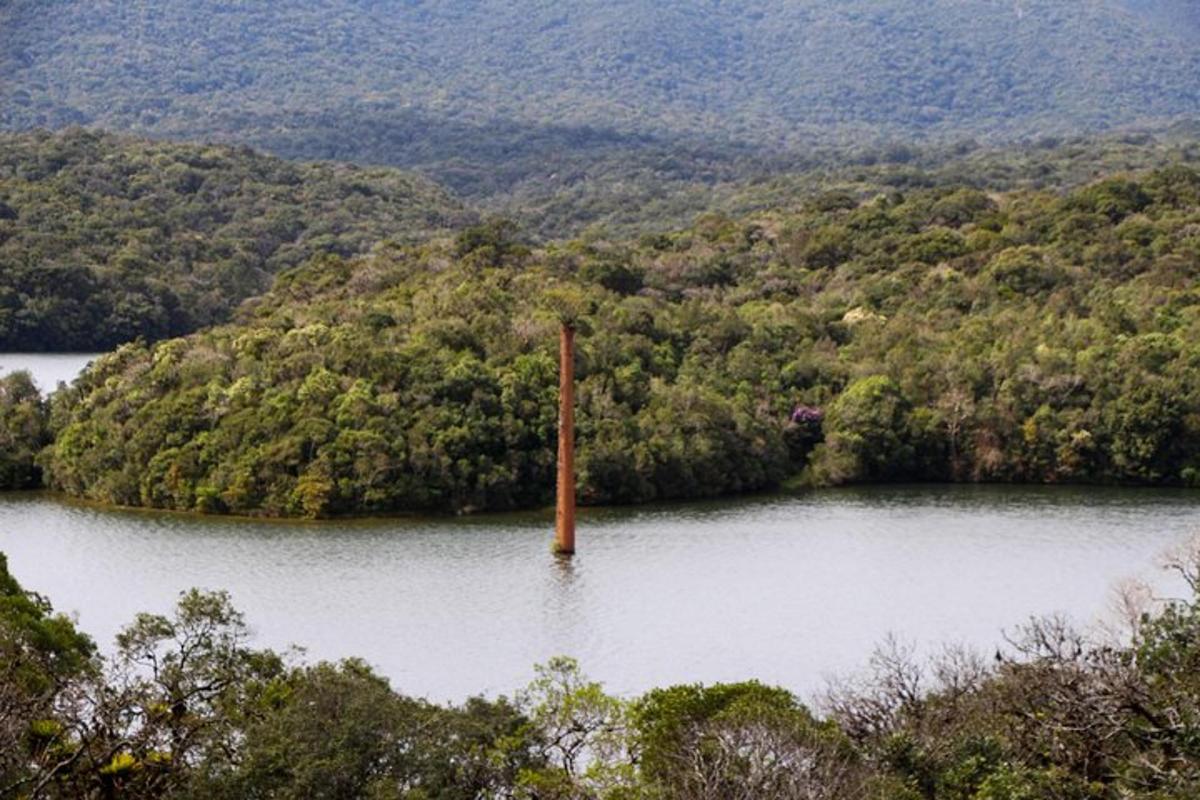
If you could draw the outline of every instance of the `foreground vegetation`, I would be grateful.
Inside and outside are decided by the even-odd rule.
[[[1135,177],[1112,177],[1064,196],[1030,191],[997,195],[951,187],[867,197],[826,193],[799,210],[768,212],[738,220],[710,214],[688,230],[626,242],[587,238],[532,250],[502,221],[414,247],[386,246],[357,261],[324,256],[281,276],[272,292],[244,308],[241,322],[151,346],[133,343],[102,359],[70,390],[55,397],[49,423],[56,440],[41,460],[50,486],[102,502],[201,511],[315,516],[421,509],[500,509],[548,504],[554,482],[557,315],[569,311],[579,324],[579,495],[588,504],[706,496],[767,488],[798,479],[816,483],[903,480],[1078,482],[1197,485],[1200,474],[1200,172],[1176,166]]]
[[[422,178],[395,170],[290,163],[242,149],[215,146],[163,144],[74,130],[63,134],[0,135],[0,351],[91,351],[111,348],[139,337],[150,340],[180,335],[227,318],[239,302],[268,288],[274,274],[320,253],[358,254],[382,238],[415,239],[453,227],[471,218],[447,193]]]
[[[864,677],[828,692],[818,716],[788,691],[754,682],[657,688],[631,701],[607,695],[568,659],[554,659],[515,698],[473,698],[460,705],[441,705],[399,694],[362,662],[304,664],[249,646],[244,622],[224,594],[185,593],[172,616],[141,615],[118,636],[114,655],[103,660],[92,642],[40,597],[24,592],[0,562],[0,797],[76,800],[92,798],[326,798],[656,800],[1186,800],[1200,790],[1200,575],[1195,553],[1175,562],[1194,592],[1190,598],[1145,609],[1130,605],[1128,640],[1084,634],[1057,619],[1033,620],[991,659],[954,649],[924,666],[898,648],[881,648]]]

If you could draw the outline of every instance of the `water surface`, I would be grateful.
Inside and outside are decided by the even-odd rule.
[[[405,691],[442,700],[510,692],[529,680],[532,665],[558,654],[576,655],[589,673],[625,695],[667,683],[758,678],[809,694],[828,677],[861,668],[874,645],[891,632],[924,646],[955,640],[991,650],[1003,632],[1033,614],[1064,612],[1086,622],[1106,613],[1117,581],[1144,576],[1173,591],[1153,565],[1161,552],[1200,526],[1195,492],[1066,488],[895,487],[831,491],[735,502],[620,510],[585,510],[580,514],[579,556],[565,563],[549,553],[553,516],[545,513],[453,519],[305,523],[253,521],[93,509],[43,495],[0,495],[0,545],[22,583],[45,594],[105,644],[138,610],[166,611],[180,591],[193,586],[228,589],[254,629],[260,646],[304,645],[312,658],[364,657]]]
[[[94,353],[0,353],[0,377],[16,371],[26,370],[30,372],[36,385],[44,393],[54,391],[60,382],[71,383],[85,367],[99,355]]]

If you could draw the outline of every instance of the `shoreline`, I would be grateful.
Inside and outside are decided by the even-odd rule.
[[[883,482],[844,484],[831,486],[785,485],[773,490],[694,498],[684,498],[623,505],[578,505],[579,513],[584,519],[631,511],[662,512],[687,508],[749,504],[767,504],[815,493],[848,493],[890,490],[898,492],[917,490],[985,491],[1003,489],[1034,491],[1076,491],[1099,489],[1138,492],[1156,491],[1183,495],[1194,492],[1196,500],[1200,500],[1200,488],[1181,485],[1100,483],[932,482]],[[217,522],[222,520],[279,525],[301,525],[315,528],[348,523],[382,523],[392,521],[421,522],[484,522],[497,519],[543,521],[552,529],[555,510],[553,504],[535,508],[496,510],[476,510],[463,512],[399,511],[342,514],[313,518],[307,517],[205,512],[195,510],[114,504],[75,496],[60,490],[39,488],[20,490],[0,490],[0,502],[11,498],[52,500],[65,506],[101,512],[145,516],[163,515]]]

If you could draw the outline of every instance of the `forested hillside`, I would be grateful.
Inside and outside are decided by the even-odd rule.
[[[763,164],[803,162],[812,145],[974,137],[995,140],[1097,129],[1200,114],[1200,34],[1193,5],[1177,0],[761,0],[746,4],[699,0],[427,3],[396,0],[285,0],[260,4],[193,0],[115,2],[11,0],[0,7],[0,126],[12,129],[80,124],[188,139],[214,138],[252,144],[286,156],[417,166],[470,199],[487,199],[544,183],[569,192],[598,181],[610,189],[650,170],[707,182],[729,170],[742,177]]]
[[[224,321],[239,302],[268,288],[273,274],[320,253],[358,254],[382,238],[413,239],[471,220],[459,203],[425,179],[393,169],[292,163],[241,148],[155,143],[76,130],[62,134],[0,134],[0,350],[102,350],[141,336],[151,340],[187,333],[203,325]]]
[[[1043,137],[1029,144],[987,147],[966,141],[957,145],[918,147],[897,144],[886,148],[817,149],[809,152],[802,163],[780,164],[760,163],[751,178],[737,177],[737,168],[711,167],[711,183],[686,179],[684,171],[671,173],[625,162],[622,169],[634,171],[611,187],[599,180],[569,191],[552,192],[549,185],[528,181],[519,192],[506,198],[503,205],[528,228],[544,237],[563,238],[562,230],[630,236],[690,225],[700,213],[714,211],[736,216],[789,207],[831,191],[844,191],[862,199],[886,191],[951,187],[1003,192],[1018,190],[1071,191],[1106,175],[1181,165],[1200,165],[1200,123],[1179,123],[1164,129],[1095,136]]]
[[[619,503],[712,495],[773,487],[798,477],[816,483],[927,479],[931,480],[1198,484],[1200,467],[1200,172],[1178,166],[1133,178],[1116,175],[1066,195],[942,188],[861,198],[833,191],[795,209],[737,219],[711,214],[687,230],[626,242],[589,238],[531,251],[500,222],[414,247],[386,246],[356,261],[326,255],[281,275],[271,293],[243,309],[241,322],[149,347],[131,344],[104,358],[52,405],[53,444],[43,460],[50,485],[78,496],[113,503],[218,512],[308,516],[415,509],[461,510],[542,505],[551,497],[555,443],[557,314],[579,318],[579,494],[587,503]]]
[[[0,350],[105,350],[138,337],[152,341],[225,320],[239,301],[266,290],[272,275],[319,252],[356,255],[382,240],[413,240],[474,221],[474,214],[427,181],[392,169],[331,164],[297,165],[240,148],[176,145],[75,130],[61,134],[0,135]],[[712,185],[691,179],[686,169],[625,162],[628,179],[609,189],[590,182],[566,192],[536,181],[510,200],[533,240],[602,219],[611,235],[626,236],[688,225],[704,210],[717,209],[736,216],[790,205],[835,190],[863,199],[882,191],[964,185],[988,191],[1049,188],[1058,191],[1087,183],[1098,174],[1200,162],[1200,144],[1185,125],[1155,135],[1053,138],[1025,148],[894,148],[882,160],[863,150],[847,166],[830,153],[813,153],[802,171],[741,180],[729,169]]]

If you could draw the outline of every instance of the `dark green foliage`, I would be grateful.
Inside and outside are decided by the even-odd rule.
[[[91,674],[95,667],[93,643],[64,616],[54,614],[48,602],[22,588],[8,571],[6,558],[0,553],[0,796],[27,796],[31,765],[51,764],[63,756],[56,746],[64,726],[54,718],[56,702],[71,683]]]
[[[317,253],[356,255],[383,238],[413,239],[470,219],[444,192],[418,177],[394,170],[289,163],[244,150],[213,146],[159,144],[78,131],[59,134],[0,135],[0,351],[104,350],[139,337],[151,341],[181,334],[227,318],[239,302],[266,289],[275,273],[303,262]]]
[[[578,493],[584,503],[625,503],[759,490],[795,477],[822,483],[890,480],[1077,481],[1188,485],[1200,484],[1200,320],[1197,173],[1182,167],[1102,182],[1064,196],[1023,192],[991,196],[952,187],[879,197],[852,209],[828,203],[741,219],[707,215],[691,229],[631,244],[588,238],[531,251],[501,222],[417,247],[383,247],[356,262],[325,256],[281,275],[273,292],[245,306],[241,323],[150,347],[132,344],[104,358],[53,406],[54,444],[42,460],[51,486],[103,502],[205,511],[312,516],[422,509],[464,510],[548,504],[553,487],[558,324],[566,312],[578,334]],[[1116,197],[1134,200],[1122,213],[1097,212]],[[809,408],[802,431],[792,419],[797,407]]]
[[[295,669],[267,686],[247,718],[240,758],[232,769],[209,770],[192,789],[196,797],[240,799],[265,795],[280,800],[315,798],[433,798],[470,800],[499,793],[516,784],[522,772],[542,765],[524,716],[507,701],[470,700],[463,707],[443,707],[399,695],[362,663],[351,661],[339,665],[323,664]]]
[[[0,489],[20,489],[35,488],[41,485],[41,470],[35,464],[35,458],[39,451],[50,442],[47,408],[29,373],[21,371],[0,377]]]
[[[78,632],[65,616],[53,614],[50,605],[43,598],[25,591],[8,571],[7,559],[0,553],[0,630],[3,636],[0,645],[3,649],[4,676],[25,691],[36,693],[50,688],[56,681],[80,674],[88,669],[94,648],[89,638]]]

